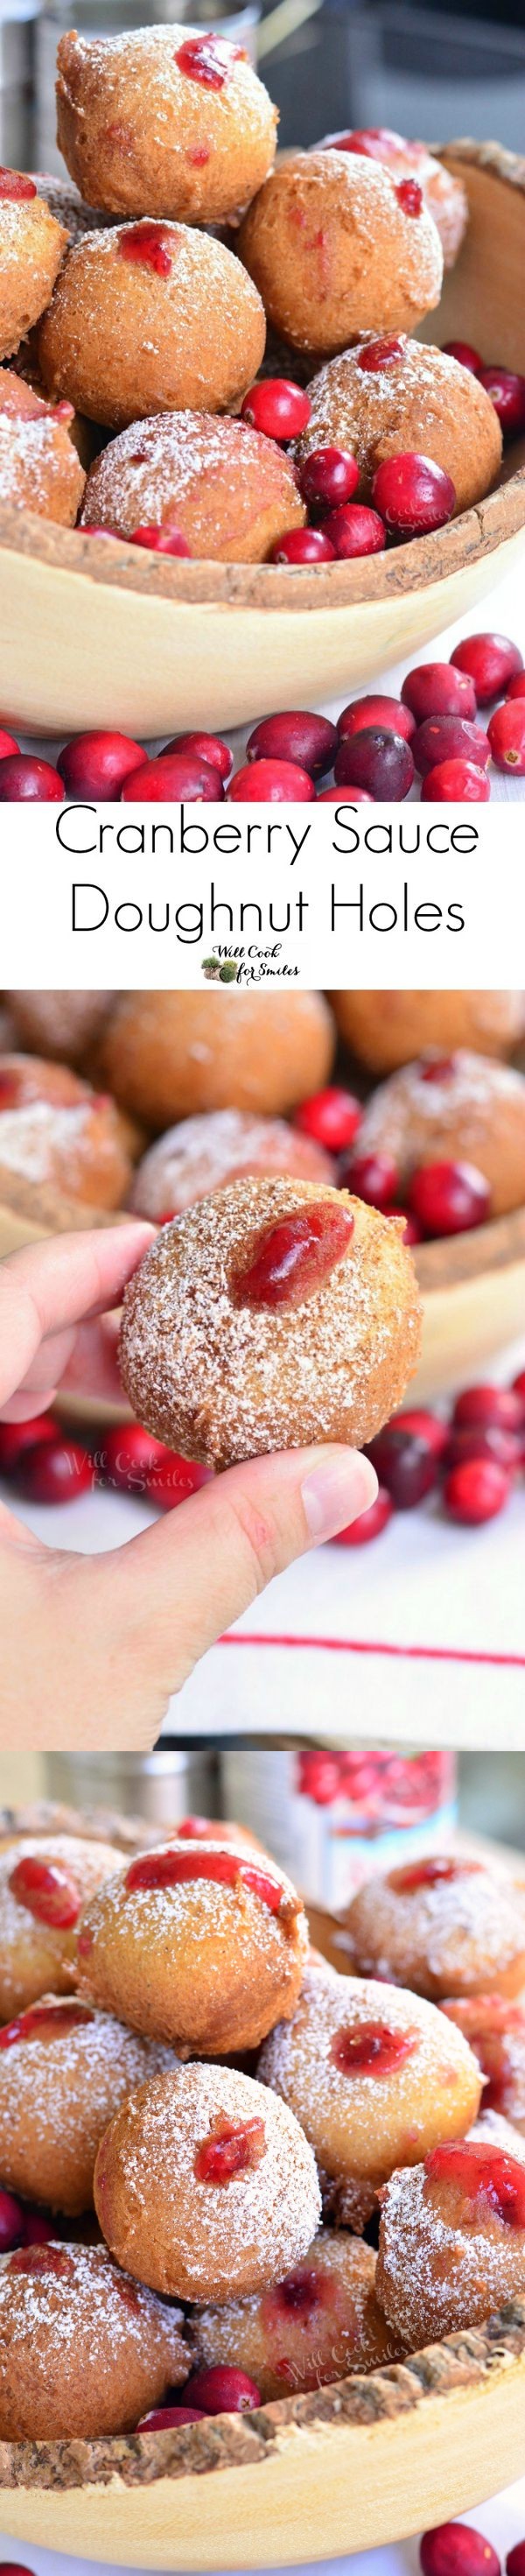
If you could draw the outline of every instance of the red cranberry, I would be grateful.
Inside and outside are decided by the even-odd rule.
[[[325,530],[304,527],[292,529],[281,536],[276,542],[271,551],[271,562],[298,566],[331,562],[335,560],[336,550]]]
[[[388,1217],[401,1217],[403,1224],[403,1238],[406,1244],[412,1248],[418,1245],[422,1240],[422,1231],[412,1212],[406,1210],[400,1206],[398,1202],[393,1202],[387,1211]]]
[[[222,801],[224,790],[219,773],[198,756],[172,752],[145,763],[143,768],[136,770],[124,783],[121,793],[121,801],[170,803]]]
[[[8,1884],[17,1904],[30,1913],[35,1919],[60,1930],[72,1928],[77,1921],[81,1907],[81,1895],[72,1874],[61,1865],[41,1860],[35,1855],[26,1854],[15,1864],[10,1874]]]
[[[525,2164],[509,2154],[486,2143],[456,2141],[434,2147],[424,2159],[427,2180],[457,2184],[467,2201],[481,2209],[484,2202],[488,2202],[490,2210],[509,2227],[525,2229]]]
[[[328,1086],[305,1100],[294,1113],[293,1125],[303,1133],[312,1137],[333,1154],[339,1154],[352,1144],[362,1117],[362,1104],[350,1092],[335,1086]],[[0,1425],[0,1462],[1,1458],[1,1429]]]
[[[173,754],[188,754],[199,761],[204,760],[207,765],[218,772],[223,784],[227,783],[231,775],[233,766],[233,755],[228,745],[221,737],[203,732],[188,732],[175,736],[163,746],[163,757]]]
[[[421,801],[436,802],[488,802],[492,796],[489,776],[474,761],[462,758],[445,760],[429,770],[422,782]]]
[[[102,1452],[97,1463],[99,1480],[119,1491],[145,1498],[161,1508],[173,1508],[210,1480],[210,1471],[196,1462],[185,1460],[151,1435],[138,1422],[111,1429],[104,1433]]]
[[[525,427],[525,378],[516,372],[495,366],[480,368],[480,380],[491,399],[500,421],[504,439],[510,440],[520,435]]]
[[[8,2253],[23,2239],[23,2210],[18,2200],[6,2190],[0,2189],[0,2254]]]
[[[133,225],[124,227],[117,235],[117,248],[119,256],[130,263],[136,263],[150,268],[158,275],[166,277],[172,273],[173,253],[166,240],[164,227],[160,223],[145,219]]]
[[[337,148],[382,161],[390,157],[396,158],[401,148],[402,152],[406,147],[406,139],[396,131],[386,128],[375,129],[354,129],[331,134],[325,137],[318,149]]]
[[[101,526],[94,524],[82,525],[80,532],[83,537],[100,539],[120,542],[120,532],[116,529]]]
[[[499,706],[489,722],[488,735],[492,757],[498,770],[520,776],[525,775],[525,699],[511,702],[508,698],[503,705]]]
[[[403,704],[411,710],[418,727],[428,718],[439,716],[462,716],[467,719],[475,718],[477,704],[476,693],[472,679],[450,663],[428,662],[409,671],[403,683],[401,695]]]
[[[28,201],[34,199],[37,193],[36,185],[28,175],[3,166],[0,170],[0,199],[4,201]]]
[[[359,477],[359,469],[353,455],[334,446],[327,446],[310,452],[301,464],[299,475],[299,485],[302,496],[310,507],[332,510],[351,500],[357,488]]]
[[[23,1421],[0,1422],[0,1469],[7,1475],[13,1473],[16,1468],[17,1462],[24,1450],[55,1439],[59,1428],[57,1419],[49,1412],[39,1416],[35,1415]]]
[[[59,2038],[73,2029],[93,2020],[93,2014],[89,2006],[66,2001],[51,2003],[39,2002],[28,2008],[0,2029],[0,2050],[5,2051],[20,2043]]]
[[[237,1272],[232,1285],[233,1302],[238,1306],[258,1307],[297,1306],[317,1291],[348,1252],[354,1231],[354,1221],[351,1211],[339,1201],[326,1198],[317,1204],[313,1202],[263,1231],[248,1264]]]
[[[451,1518],[465,1524],[475,1526],[495,1517],[505,1505],[511,1492],[511,1476],[497,1460],[479,1456],[464,1460],[452,1468],[444,1483],[443,1498],[446,1511]]]
[[[30,755],[18,754],[5,757],[0,760],[0,802],[23,801],[38,801],[61,802],[64,797],[63,785],[56,769],[43,760]]]
[[[506,2576],[525,2576],[525,2539],[516,2544],[506,2555]],[[9,2570],[6,2575],[9,2576]]]
[[[206,33],[185,40],[175,54],[175,60],[179,68],[184,74],[202,85],[220,91],[224,86],[236,60],[247,60],[245,49],[210,33]]]
[[[386,2078],[405,2063],[419,2045],[419,2036],[415,2033],[391,2029],[386,2023],[371,2020],[352,2027],[343,2027],[333,2035],[329,2050],[330,2062],[347,2078]]]
[[[267,378],[253,385],[246,394],[241,405],[241,417],[259,432],[279,442],[285,443],[299,436],[307,427],[311,413],[311,403],[307,394],[292,381],[281,378]]]
[[[420,2544],[420,2559],[423,2576],[501,2576],[500,2562],[496,2552],[480,2533],[463,2524],[451,2522],[438,2527],[424,2534]],[[520,2576],[517,2570],[512,2572],[512,2576]]]
[[[437,1160],[421,1167],[413,1176],[409,1190],[409,1202],[422,1226],[425,1235],[438,1237],[462,1232],[486,1222],[490,1212],[490,1190],[484,1175],[471,1163],[447,1160]]]
[[[24,2209],[23,2228],[23,2245],[29,2248],[47,2245],[54,2238],[56,2231],[56,2225],[45,2214],[42,2210],[26,2205]],[[30,2269],[28,2264],[25,2268]]]
[[[517,672],[510,682],[506,691],[506,695],[507,701],[513,702],[525,699],[525,671],[522,670]]]
[[[355,1521],[336,1535],[335,1544],[347,1546],[358,1546],[369,1543],[379,1536],[387,1525],[393,1513],[393,1505],[391,1497],[386,1488],[380,1487],[373,1503],[357,1517]]]
[[[298,2266],[296,2270],[288,2274],[279,2284],[277,2289],[267,2294],[264,2301],[265,2322],[272,2326],[283,2317],[296,2317],[309,2320],[318,2307],[325,2304],[328,2276],[312,2266]]]
[[[0,762],[12,754],[19,755],[19,746],[16,740],[9,732],[0,730]]]
[[[426,1408],[408,1407],[394,1419],[405,1432],[409,1432],[422,1439],[431,1450],[438,1460],[442,1458],[447,1448],[449,1435],[447,1423]]]
[[[514,1478],[521,1463],[521,1449],[517,1438],[495,1424],[484,1427],[460,1428],[452,1431],[448,1442],[446,1464],[449,1469],[473,1459],[494,1459]]]
[[[383,1213],[389,1212],[398,1184],[397,1169],[391,1157],[384,1153],[377,1153],[351,1155],[341,1168],[340,1179],[342,1186],[347,1187],[366,1204],[373,1206]]]
[[[444,1854],[437,1853],[388,1872],[388,1884],[397,1894],[411,1894],[419,1891],[421,1887],[432,1887],[437,1884],[453,1882],[463,1868],[477,1868],[479,1864],[466,1863]]]
[[[523,657],[519,649],[509,638],[488,632],[465,637],[455,648],[451,656],[451,663],[471,677],[475,687],[478,703],[484,705],[507,688],[508,683],[515,675],[523,670]]]
[[[423,1434],[405,1430],[403,1416],[388,1423],[368,1446],[367,1453],[375,1468],[381,1486],[385,1486],[396,1510],[409,1510],[417,1506],[436,1486],[439,1472],[439,1460],[434,1447]]]
[[[258,724],[248,738],[246,752],[248,761],[258,762],[262,759],[290,761],[306,771],[313,779],[323,775],[332,767],[337,743],[336,727],[326,719],[309,712],[303,710],[272,715]]]
[[[382,372],[384,368],[404,354],[404,342],[395,336],[390,336],[367,342],[358,353],[357,364],[362,372]]]
[[[254,2381],[240,2369],[224,2365],[205,2367],[192,2377],[190,2384],[192,2395],[199,2411],[207,2416],[223,2413],[251,2411],[261,2405],[260,2392]]]
[[[525,1368],[518,1373],[513,1381],[513,1390],[517,1395],[520,1401],[522,1409],[522,1418],[525,1417]]]
[[[174,2405],[169,2407],[153,2409],[145,2418],[141,2419],[136,2428],[137,2434],[161,2431],[176,2430],[190,2423],[203,2423],[203,2410],[195,2407]]]
[[[303,766],[286,759],[261,758],[242,767],[233,777],[227,791],[228,801],[255,801],[263,803],[279,801],[300,802],[314,800],[315,790],[311,776]]]
[[[395,188],[395,195],[405,215],[412,217],[420,216],[423,206],[423,192],[416,180],[406,177]]]
[[[416,769],[423,778],[435,767],[449,761],[465,760],[483,769],[487,768],[490,757],[490,744],[483,728],[456,715],[438,715],[427,719],[417,729],[413,739],[412,752]]]
[[[462,340],[454,340],[449,343],[443,345],[443,354],[450,356],[470,372],[477,376],[481,374],[483,363],[481,356],[471,344]]]
[[[237,2174],[256,2169],[267,2151],[264,2120],[257,2116],[241,2123],[234,2123],[226,2117],[219,2118],[213,2129],[197,2148],[194,2161],[194,2171],[197,2180],[212,2185],[226,2186]]]
[[[69,795],[97,797],[104,801],[118,801],[124,780],[144,765],[145,755],[143,749],[134,741],[123,734],[94,730],[74,739],[65,745],[58,757],[57,768]]]
[[[333,1804],[339,1795],[341,1783],[340,1760],[338,1755],[316,1751],[299,1754],[299,1766],[300,1770],[299,1793],[309,1796],[313,1803],[321,1807]]]
[[[372,501],[382,516],[388,530],[404,539],[438,530],[451,519],[456,505],[456,491],[450,476],[429,457],[415,452],[405,452],[384,461],[378,468],[372,486]]]
[[[353,808],[359,805],[373,805],[375,799],[361,788],[352,784],[347,791],[345,796],[339,787],[333,786],[318,792],[317,801],[325,801],[337,804],[344,813],[349,808]]]
[[[66,2247],[55,2244],[49,2235],[45,2240],[43,2236],[30,2247],[15,2251],[9,2262],[9,2270],[12,2274],[30,2277],[51,2277],[53,2274],[69,2281],[74,2277],[71,2259]]]
[[[330,542],[338,559],[343,560],[365,557],[384,550],[386,539],[384,522],[378,511],[360,503],[349,503],[331,512],[325,523],[324,532],[326,540]]]
[[[519,1393],[515,1388],[500,1387],[487,1382],[474,1385],[461,1392],[455,1403],[452,1418],[454,1427],[497,1426],[513,1434],[521,1430],[523,1418],[523,1408]]]
[[[191,557],[191,550],[183,533],[174,523],[167,520],[162,523],[143,523],[133,531],[128,541],[135,545],[164,555],[187,558]]]
[[[124,1884],[127,1892],[132,1893],[138,1890],[178,1885],[203,1879],[218,1884],[234,1885],[238,1879],[273,1913],[279,1913],[283,1896],[282,1887],[278,1881],[234,1849],[181,1850],[171,1846],[143,1854],[131,1863],[126,1873]]]
[[[337,732],[340,740],[350,739],[356,734],[372,726],[378,726],[410,742],[415,729],[415,720],[408,706],[391,696],[374,693],[352,701],[342,710],[337,723]]]
[[[375,802],[403,801],[408,795],[414,779],[414,762],[411,748],[404,738],[378,725],[364,728],[349,739],[341,741],[334,764],[336,785],[362,785],[371,793]]]
[[[71,1502],[92,1488],[94,1479],[93,1462],[87,1450],[77,1442],[60,1436],[38,1441],[34,1446],[25,1448],[19,1455],[14,1480],[18,1491],[31,1501],[44,1504],[59,1504]]]

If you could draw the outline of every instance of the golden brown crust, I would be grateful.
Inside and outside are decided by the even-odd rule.
[[[392,357],[377,370],[361,366],[360,360],[374,334],[366,327],[356,349],[348,348],[315,376],[310,385],[311,417],[297,449],[300,459],[319,446],[334,443],[354,454],[360,469],[360,494],[369,497],[374,474],[384,459],[408,450],[427,454],[451,476],[456,491],[456,512],[464,511],[483,499],[495,482],[501,465],[502,439],[499,421],[487,391],[471,373],[437,348],[403,336],[400,355]]]
[[[14,1177],[56,1190],[82,1205],[114,1209],[128,1194],[131,1170],[127,1124],[111,1097],[96,1093],[68,1067],[32,1056],[16,1055],[0,1057],[0,1174],[2,1187]],[[11,1106],[5,1088],[11,1079],[16,1088]]]
[[[274,158],[277,115],[266,90],[245,55],[231,55],[224,84],[219,90],[189,78],[177,63],[178,44],[199,32],[186,25],[178,30],[158,25],[101,41],[87,41],[70,31],[60,39],[57,56],[57,100],[58,142],[68,168],[88,204],[122,216],[169,217],[191,223],[219,222],[247,203],[266,177]]]
[[[240,254],[261,295],[270,326],[293,347],[329,355],[346,347],[364,331],[411,329],[439,300],[443,266],[441,246],[435,225],[423,204],[416,218],[406,215],[384,167],[345,153],[319,151],[288,156],[265,183],[242,222],[238,238]]]
[[[123,1106],[158,1131],[194,1112],[228,1107],[285,1114],[328,1078],[334,1051],[334,1024],[321,994],[303,991],[295,993],[267,989],[262,1006],[259,993],[208,989],[204,992],[147,991],[123,994],[105,1029],[97,1061],[97,1076],[106,1082]]]
[[[497,1218],[523,1205],[525,1181],[525,1077],[513,1068],[459,1048],[444,1064],[430,1056],[403,1067],[373,1093],[365,1109],[359,1136],[359,1151],[385,1151],[395,1162],[400,1190],[403,1194],[416,1168],[440,1159],[468,1162],[484,1175],[490,1189],[490,1216]]]
[[[0,358],[12,354],[48,304],[68,241],[67,233],[50,212],[44,200],[36,196],[32,198],[3,200],[0,205]]]
[[[277,539],[291,527],[303,525],[306,514],[288,457],[272,442],[235,419],[179,410],[131,426],[109,445],[92,468],[85,493],[82,524],[110,526],[128,536],[140,525],[176,521],[194,557],[223,562],[266,561]]]
[[[115,226],[83,235],[70,252],[50,306],[35,338],[38,360],[49,394],[66,396],[80,413],[116,429],[159,412],[212,412],[235,408],[256,375],[265,346],[265,318],[260,298],[239,263],[220,241],[180,225],[162,224],[162,246],[171,264],[168,273],[158,273],[146,259],[123,256],[120,247],[127,229]]]
[[[192,2324],[198,2362],[206,2367],[234,2365],[254,2379],[264,2403],[343,2379],[347,2370],[371,2371],[396,2358],[400,2340],[392,2336],[374,2293],[376,2258],[370,2247],[347,2233],[322,2228],[299,2265],[275,2288],[223,2306],[196,2311]]]
[[[169,2043],[182,2058],[243,2051],[257,2046],[276,2020],[293,2012],[302,1982],[307,1945],[307,1924],[301,1903],[290,1883],[270,1861],[267,1870],[282,1892],[279,1910],[273,1913],[240,1874],[224,1885],[204,1869],[201,1878],[132,1891],[120,1873],[84,1913],[78,1965],[80,1991],[104,2010],[113,2012],[144,2037]],[[213,1843],[207,1842],[206,1853],[221,1844],[219,1824]]]
[[[33,2249],[33,2259],[8,2255],[0,2265],[0,2440],[51,2442],[62,2436],[83,2440],[97,2435],[133,2431],[139,2417],[164,2396],[169,2385],[184,2382],[188,2374],[188,2350],[183,2338],[180,2310],[168,2309],[116,2269],[104,2246],[52,2245]]]
[[[173,2075],[157,2076],[139,2088],[117,2114],[99,2148],[94,2181],[95,2203],[102,2231],[116,2256],[134,2276],[167,2295],[221,2302],[274,2282],[304,2254],[319,2221],[320,2199],[313,2153],[290,2110],[245,2074],[215,2065],[192,2064]],[[202,2173],[202,2154],[226,2129],[248,2134],[248,2156],[255,2156],[219,2180],[215,2171]]]
[[[334,990],[329,995],[341,1036],[366,1068],[375,1074],[388,1073],[434,1046],[442,1055],[462,1046],[489,1057],[504,1058],[510,1053],[525,1030],[525,994],[520,990],[461,991],[366,991]]]

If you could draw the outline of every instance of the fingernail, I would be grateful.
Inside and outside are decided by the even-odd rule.
[[[325,1541],[336,1534],[369,1508],[375,1498],[378,1488],[377,1474],[370,1461],[359,1453],[346,1449],[331,1453],[306,1479],[301,1488],[304,1511],[311,1538],[316,1544]]]

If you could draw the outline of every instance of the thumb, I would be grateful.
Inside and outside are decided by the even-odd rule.
[[[378,1491],[375,1470],[363,1455],[344,1447],[330,1446],[267,1455],[235,1467],[206,1485],[186,1503],[116,1553],[99,1560],[99,1578],[108,1585],[112,1621],[132,1658],[135,1683],[141,1668],[144,1685],[163,1690],[167,1699],[178,1690],[201,1656],[241,1614],[272,1579],[302,1553],[339,1532],[367,1509]]]

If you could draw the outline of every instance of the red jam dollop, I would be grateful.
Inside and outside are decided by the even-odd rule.
[[[179,69],[191,79],[218,92],[224,87],[236,61],[247,59],[246,50],[211,34],[186,39],[174,55]]]
[[[414,2031],[403,2032],[391,2029],[386,2023],[371,2020],[352,2027],[342,2027],[332,2038],[329,2054],[331,2062],[344,2077],[364,2077],[385,2078],[397,2071],[415,2051],[419,2044],[419,2034]]]
[[[7,2050],[22,2041],[60,2038],[74,2029],[92,2021],[94,2017],[89,2007],[65,2000],[64,2004],[35,2004],[0,2029],[0,2050]]]
[[[495,2149],[487,2143],[457,2143],[435,2147],[425,2158],[425,2172],[428,2182],[451,2182],[459,2187],[466,2201],[482,2221],[484,2205],[510,2228],[525,2230],[525,2164],[502,2150]]]
[[[209,1834],[216,1834],[218,1829],[217,1824],[213,1825],[212,1820],[206,1817],[197,1815],[188,1815],[182,1819],[177,1828],[177,1834],[181,1839],[200,1840],[206,1839]]]
[[[236,2176],[256,2169],[266,2151],[266,2139],[264,2122],[259,2116],[240,2124],[235,2124],[225,2117],[218,2120],[213,2130],[197,2149],[194,2161],[194,2171],[197,2181],[223,2186]]]
[[[2,166],[0,170],[0,201],[31,201],[37,196],[37,187],[31,178],[27,175]]]
[[[172,252],[166,244],[163,226],[156,222],[145,220],[123,231],[118,239],[118,252],[123,259],[151,268],[156,274],[166,277],[171,273],[172,263]]]
[[[299,2322],[307,2319],[326,2301],[327,2276],[322,2274],[314,2267],[298,2266],[265,2298],[264,2309],[268,2323],[282,2321],[283,2316],[297,2318]]]
[[[131,1893],[142,1889],[167,1887],[201,1879],[232,1885],[239,1879],[274,1913],[280,1912],[284,1891],[280,1884],[234,1850],[190,1849],[182,1851],[171,1848],[141,1856],[130,1865],[125,1878],[125,1888]]]
[[[18,2249],[10,2258],[8,2268],[11,2273],[33,2276],[55,2274],[65,2279],[74,2278],[74,2267],[71,2257],[66,2248],[53,2244],[42,2244]]]
[[[452,1882],[459,1876],[477,1871],[480,1864],[461,1857],[455,1858],[439,1853],[390,1872],[387,1883],[396,1893],[409,1894],[421,1888]]]
[[[437,1083],[441,1084],[454,1078],[456,1071],[456,1058],[451,1055],[447,1057],[435,1058],[430,1061],[423,1061],[419,1069],[419,1078],[429,1084]]]
[[[327,1200],[305,1206],[267,1229],[260,1237],[251,1261],[235,1275],[231,1289],[233,1303],[237,1306],[296,1307],[316,1292],[348,1251],[354,1229],[352,1210]]]
[[[45,1862],[33,1855],[20,1858],[10,1875],[9,1886],[18,1904],[26,1910],[36,1919],[55,1929],[64,1930],[72,1928],[78,1919],[81,1908],[81,1894],[70,1872],[59,1865]]]
[[[395,193],[402,210],[407,216],[416,217],[420,215],[423,207],[423,192],[418,182],[411,178],[405,177],[395,188]]]
[[[403,354],[403,342],[393,335],[371,342],[360,351],[357,361],[360,370],[367,372],[378,372]]]

